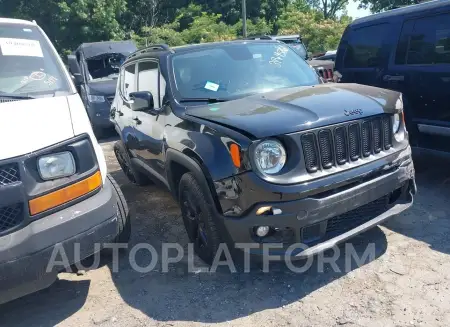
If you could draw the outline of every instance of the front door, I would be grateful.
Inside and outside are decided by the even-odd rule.
[[[165,119],[165,113],[156,116],[144,111],[139,112],[133,112],[133,116],[136,140],[137,144],[136,152],[136,156],[141,160],[155,173],[164,180],[165,161],[164,156],[163,146]],[[139,61],[137,68],[137,91],[148,91],[153,95],[155,108],[160,108],[163,95],[165,88],[165,82],[160,73],[158,60],[151,60]]]
[[[428,16],[406,21],[403,27],[401,39],[396,55],[397,68],[401,73],[393,74],[392,78],[405,78],[398,82],[405,85],[398,90],[403,92],[408,102],[408,106],[405,111],[407,120],[410,124],[410,129],[415,132],[413,144],[421,147],[444,151],[450,151],[450,13],[442,13],[438,15]]]

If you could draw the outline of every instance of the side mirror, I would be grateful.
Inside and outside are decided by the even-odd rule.
[[[68,60],[68,63],[69,71],[73,77],[72,79],[77,87],[83,84],[83,79],[79,65],[75,55],[69,55],[67,56]]]
[[[72,80],[74,83],[76,87],[77,87],[83,84],[84,82],[81,74],[77,73],[73,74],[71,74]]]
[[[153,95],[148,91],[142,91],[138,92],[133,92],[129,94],[129,95],[131,102],[131,109],[134,111],[141,111],[146,112],[152,115],[157,115],[160,113],[160,109],[155,109],[154,106],[154,102]]]

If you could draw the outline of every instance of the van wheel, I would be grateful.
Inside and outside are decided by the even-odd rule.
[[[213,204],[208,203],[207,198],[203,192],[199,184],[192,173],[187,173],[182,176],[179,186],[179,199],[183,220],[189,239],[194,245],[194,249],[197,255],[207,264],[212,264],[220,244],[222,240],[218,232],[218,229],[213,217],[213,211],[211,207]]]
[[[147,176],[132,167],[130,158],[126,149],[122,141],[117,141],[114,146],[114,152],[118,162],[122,170],[129,180],[133,183],[142,186],[150,185],[152,182]]]
[[[127,203],[118,183],[109,175],[107,175],[107,178],[110,182],[112,186],[114,194],[115,193],[117,204],[118,233],[114,241],[116,243],[128,243],[130,239],[131,235],[131,222],[129,210]]]

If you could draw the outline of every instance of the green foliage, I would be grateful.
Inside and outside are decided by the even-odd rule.
[[[345,28],[350,22],[350,17],[344,17],[340,20],[324,19],[321,13],[316,11],[301,12],[290,6],[283,14],[278,21],[279,29],[279,34],[300,34],[309,52],[313,53],[332,49],[336,49]]]
[[[65,0],[0,0],[0,16],[20,18],[31,20],[35,19],[46,32],[61,54],[68,53],[82,43],[87,42],[126,39],[131,38],[141,47],[154,43],[165,43],[174,46],[193,43],[232,40],[242,36],[241,5],[243,0]],[[336,19],[334,13],[331,19],[324,19],[324,11],[314,6],[312,2],[317,0],[247,0],[247,34],[301,34],[310,52],[335,49],[345,27],[349,22],[348,18]],[[323,3],[345,2],[348,0],[319,0]],[[369,0],[362,0],[363,4],[369,5]]]

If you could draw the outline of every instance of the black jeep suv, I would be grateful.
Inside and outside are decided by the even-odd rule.
[[[110,114],[122,139],[115,146],[115,153],[124,172],[135,183],[143,185],[151,181],[159,181],[167,187],[179,203],[187,232],[199,256],[210,264],[223,241],[239,253],[237,243],[252,243],[252,254],[264,254],[264,243],[276,243],[284,248],[273,252],[281,254],[299,242],[309,249],[288,252],[292,258],[301,258],[324,250],[378,224],[410,207],[416,190],[411,152],[403,118],[401,93],[355,84],[322,84],[314,70],[293,50],[277,41],[255,41],[241,40],[170,48],[165,45],[155,45],[131,54],[122,66],[116,94]]]

